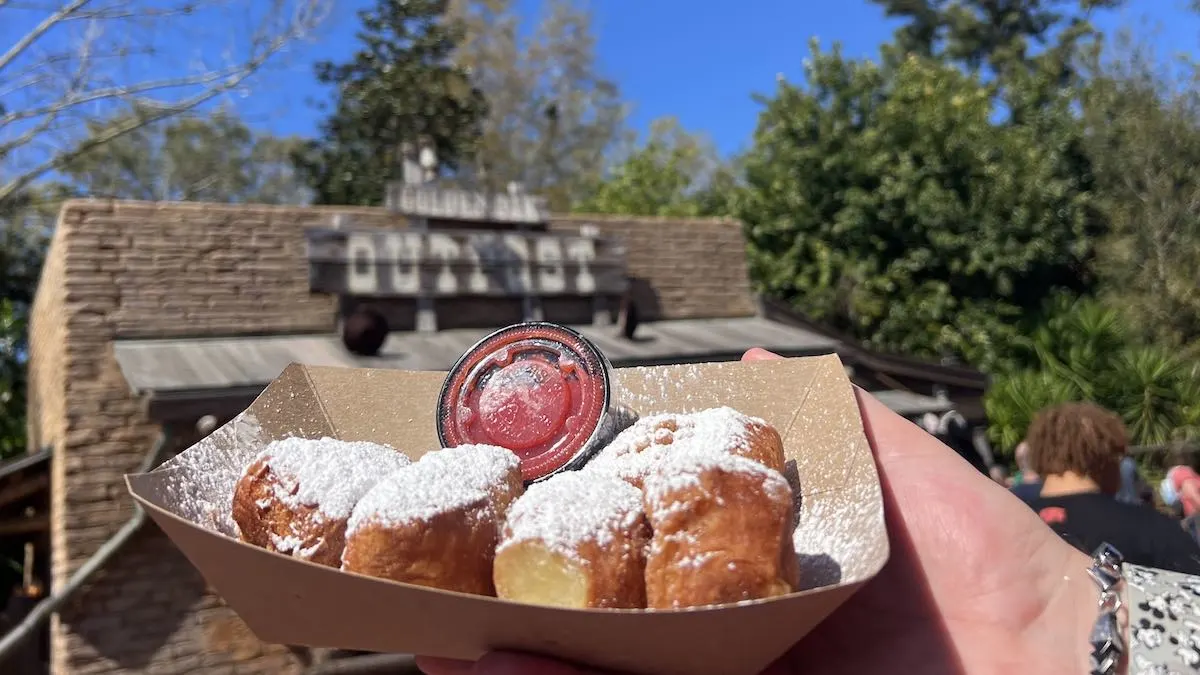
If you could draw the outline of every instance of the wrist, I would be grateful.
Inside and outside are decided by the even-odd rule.
[[[1099,617],[1099,606],[1100,592],[1087,572],[1092,563],[1091,557],[1075,549],[1063,564],[1065,568],[1063,577],[1065,589],[1063,602],[1064,614],[1070,617],[1071,632],[1068,639],[1078,657],[1078,667],[1075,672],[1091,675],[1091,649],[1090,642],[1093,630]]]
[[[1105,659],[1111,659],[1110,675],[1127,675],[1128,668],[1129,627],[1126,584],[1121,582],[1112,585],[1114,575],[1106,574],[1098,568],[1093,557],[1073,549],[1064,559],[1063,590],[1061,601],[1061,616],[1069,617],[1070,634],[1068,638],[1079,656],[1077,672],[1092,675],[1096,666],[1105,666]],[[1105,642],[1109,640],[1116,644],[1106,647]],[[1116,572],[1124,572],[1118,563]],[[1103,591],[1103,587],[1111,587],[1107,594]]]

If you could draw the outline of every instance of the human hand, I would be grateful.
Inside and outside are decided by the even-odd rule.
[[[890,559],[880,573],[767,671],[767,675],[911,673],[934,675],[1020,672],[1053,675],[1088,672],[1087,640],[1096,615],[1096,593],[1085,572],[1090,560],[1057,537],[1021,500],[973,468],[957,454],[865,392],[855,389],[862,417],[878,465],[891,548]],[[599,672],[529,655],[492,653],[475,663],[418,657],[418,666],[429,675],[586,675]],[[775,359],[779,356],[755,348],[743,360]]]

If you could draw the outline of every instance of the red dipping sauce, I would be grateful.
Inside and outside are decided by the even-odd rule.
[[[505,447],[519,456],[525,481],[535,481],[563,470],[579,468],[607,440],[613,426],[609,419],[611,366],[599,349],[575,330],[547,322],[529,322],[506,327],[486,337],[465,353],[448,373],[438,401],[437,420],[439,438],[444,448],[468,444],[487,444]]]

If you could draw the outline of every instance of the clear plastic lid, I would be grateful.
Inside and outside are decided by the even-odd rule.
[[[483,339],[459,359],[446,378],[438,404],[437,416],[439,439],[446,448],[477,442],[508,448],[521,458],[523,477],[530,482],[559,471],[589,445],[609,410],[610,368],[605,358],[592,343],[572,329],[546,322],[530,322],[507,327]]]

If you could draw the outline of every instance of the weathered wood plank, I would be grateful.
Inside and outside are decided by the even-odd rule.
[[[0,536],[8,536],[13,535],[47,531],[49,528],[50,520],[48,514],[40,514],[30,517],[15,518],[13,519],[0,521]]]
[[[48,473],[44,472],[13,481],[10,485],[0,489],[0,508],[21,500],[49,487],[50,477]]]

